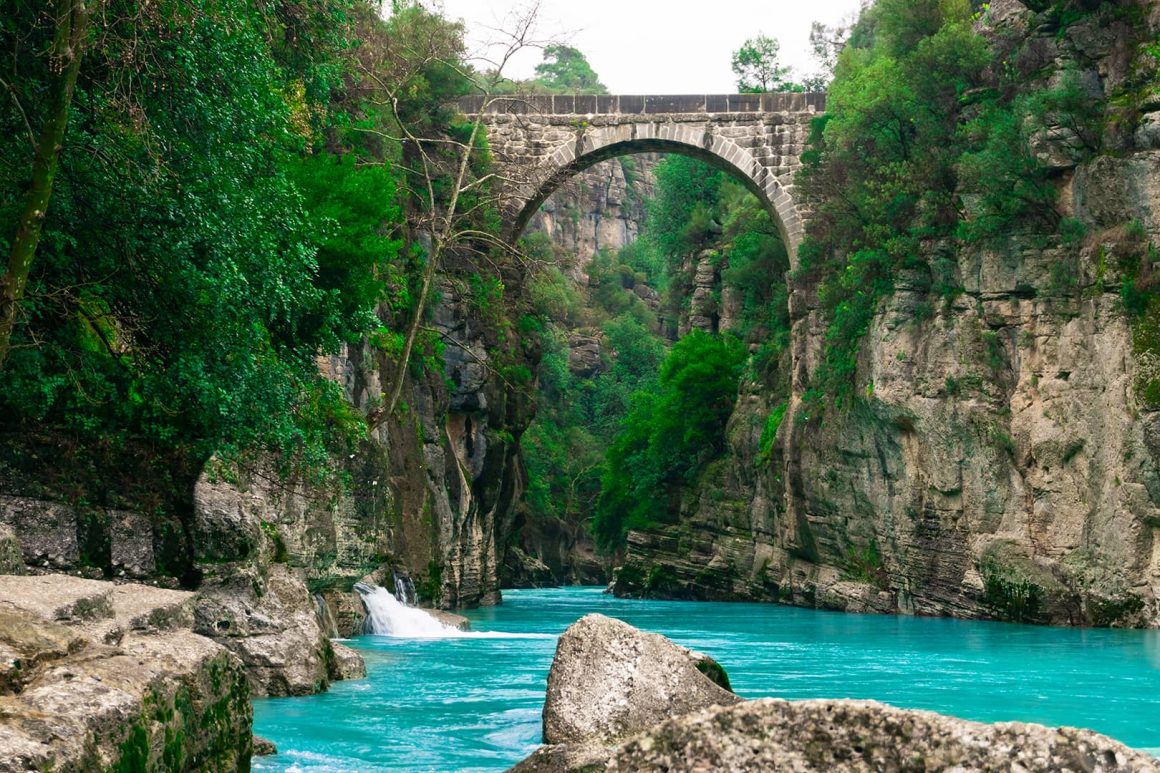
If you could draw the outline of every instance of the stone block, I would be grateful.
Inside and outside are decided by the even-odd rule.
[[[621,114],[639,114],[644,112],[645,104],[645,96],[621,95],[619,98],[619,106]]]
[[[80,552],[77,539],[77,516],[75,510],[63,504],[27,498],[0,496],[0,522],[9,526],[19,541],[25,565],[60,569],[76,567],[80,561]]]
[[[156,569],[154,554],[153,519],[149,516],[131,511],[109,511],[108,519],[111,553],[111,561],[114,572],[122,576],[133,578],[147,578],[152,576]]]
[[[729,108],[731,112],[755,112],[761,110],[761,95],[755,94],[744,94],[740,95],[730,95],[728,99],[729,103]]]
[[[706,111],[712,113],[729,112],[729,99],[727,95],[710,95],[705,98],[706,102],[705,105]]]

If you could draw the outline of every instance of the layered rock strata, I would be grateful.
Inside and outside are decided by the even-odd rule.
[[[194,594],[137,585],[117,585],[57,575],[39,576],[0,576],[0,767],[0,771],[182,770],[197,771],[243,770],[250,768],[252,711],[245,669],[236,657],[215,642],[192,632]]]
[[[896,277],[894,294],[882,301],[860,347],[853,408],[826,411],[809,396],[828,332],[815,287],[800,279],[791,286],[792,341],[783,367],[792,386],[788,405],[778,405],[760,390],[743,389],[729,427],[729,452],[683,500],[678,523],[630,535],[627,557],[615,587],[621,595],[772,600],[821,608],[992,618],[1072,625],[1160,626],[1160,405],[1155,398],[1155,341],[1148,325],[1126,315],[1121,294],[1128,282],[1154,273],[1149,244],[1160,244],[1160,155],[1149,132],[1158,109],[1155,56],[1140,41],[1157,33],[1157,16],[1125,3],[1103,3],[1063,28],[1015,0],[992,3],[980,23],[1012,61],[1035,63],[1037,80],[1027,88],[1048,88],[1070,71],[1102,102],[1140,104],[1133,120],[1106,121],[1103,154],[1084,160],[1066,126],[1052,127],[1033,138],[1033,150],[1052,171],[1060,191],[1059,214],[1083,222],[1087,235],[1078,248],[1045,246],[1014,234],[1004,249],[942,243],[922,245],[927,263],[944,267],[963,291],[945,300],[930,292],[930,272],[906,270]],[[777,435],[763,449],[762,438],[772,426]]]

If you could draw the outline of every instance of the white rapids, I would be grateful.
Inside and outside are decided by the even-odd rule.
[[[419,639],[492,638],[556,638],[550,634],[516,634],[500,632],[483,632],[463,631],[441,622],[424,610],[404,604],[386,588],[361,582],[355,584],[354,589],[360,594],[368,610],[367,627],[368,633],[398,638]]]

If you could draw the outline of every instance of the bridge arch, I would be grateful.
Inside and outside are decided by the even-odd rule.
[[[549,160],[550,168],[540,170],[542,181],[523,189],[519,198],[509,204],[515,214],[507,218],[510,230],[504,237],[514,242],[522,234],[528,223],[547,198],[572,176],[600,162],[622,156],[640,153],[672,153],[694,157],[730,174],[757,196],[778,225],[792,260],[796,258],[797,249],[801,241],[802,219],[792,198],[776,177],[758,163],[752,154],[727,138],[707,136],[705,132],[691,127],[676,126],[672,132],[676,137],[635,137],[628,139],[603,131],[586,134],[580,146],[566,145],[558,149]]]
[[[647,152],[674,153],[695,157],[734,176],[759,198],[781,230],[792,268],[797,266],[798,249],[804,236],[806,212],[795,196],[793,180],[808,133],[808,123],[825,107],[823,94],[766,94],[713,96],[542,96],[525,99],[469,102],[462,107],[468,115],[483,112],[491,147],[503,183],[502,208],[505,238],[514,243],[543,202],[570,177],[599,162],[626,155]]]

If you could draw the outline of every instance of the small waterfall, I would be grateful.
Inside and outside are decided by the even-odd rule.
[[[393,595],[385,588],[360,582],[355,584],[354,588],[362,597],[368,610],[367,626],[369,633],[405,638],[461,638],[464,632],[442,623],[422,610],[405,604],[398,598],[399,590]],[[400,587],[396,578],[396,589]]]
[[[395,598],[405,606],[415,606],[417,602],[417,593],[412,579],[407,575],[394,572],[393,576],[395,588]]]
[[[316,616],[320,627],[327,638],[339,638],[339,633],[337,629],[337,624],[329,607],[324,597],[320,594],[313,594],[313,598]]]

